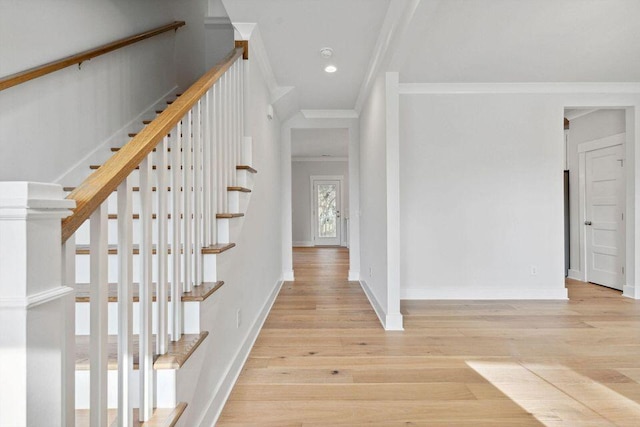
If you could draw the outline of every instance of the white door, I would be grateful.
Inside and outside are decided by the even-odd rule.
[[[624,202],[624,177],[623,173],[624,159],[624,150],[622,145],[619,145],[586,152],[585,182],[586,186],[585,227],[587,281],[621,290],[623,286],[624,249],[624,229],[623,224]]]
[[[314,227],[314,245],[334,245],[336,246],[341,244],[341,208],[340,204],[341,198],[341,182],[338,180],[313,180],[313,196],[314,206],[312,215]]]

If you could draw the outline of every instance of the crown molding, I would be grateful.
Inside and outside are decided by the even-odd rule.
[[[299,157],[292,157],[291,160],[293,162],[347,162],[349,157],[335,157],[313,156],[301,156]]]
[[[575,94],[590,93],[619,94],[640,93],[640,83],[634,82],[625,83],[613,82],[591,82],[579,83],[567,82],[551,83],[525,82],[523,83],[400,83],[399,88],[400,94],[408,95],[413,94],[535,94]]]
[[[359,113],[355,110],[340,110],[336,109],[332,110],[314,110],[303,109],[301,112],[305,119],[355,119],[359,118]]]

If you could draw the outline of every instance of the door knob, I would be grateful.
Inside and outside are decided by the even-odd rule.
[[[588,226],[592,225],[592,222],[590,221],[585,221],[584,224]]]

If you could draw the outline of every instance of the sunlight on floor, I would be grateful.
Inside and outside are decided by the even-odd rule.
[[[567,367],[559,365],[473,361],[467,361],[467,365],[480,374],[495,387],[545,425],[556,425],[560,422],[568,423],[566,425],[608,425],[636,425],[640,419],[640,404],[614,391],[602,384]]]

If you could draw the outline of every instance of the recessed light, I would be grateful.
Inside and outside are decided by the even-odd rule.
[[[321,56],[326,59],[331,58],[333,54],[333,49],[329,47],[324,47],[326,48],[322,48],[320,51]]]
[[[324,68],[325,72],[329,73],[333,73],[337,71],[337,67],[333,65],[329,65]]]

